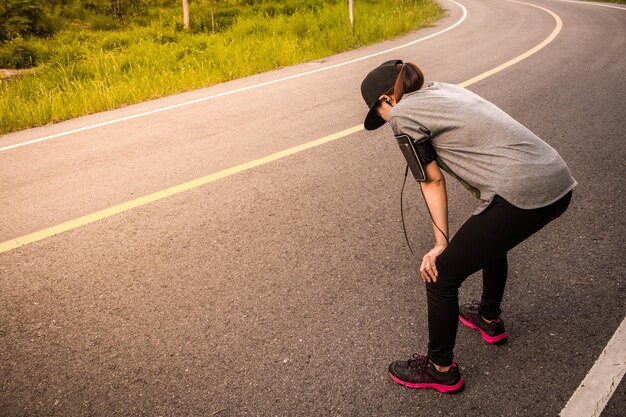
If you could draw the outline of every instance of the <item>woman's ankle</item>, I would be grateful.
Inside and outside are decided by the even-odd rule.
[[[434,366],[437,371],[441,373],[447,373],[451,366],[441,366],[433,363]]]

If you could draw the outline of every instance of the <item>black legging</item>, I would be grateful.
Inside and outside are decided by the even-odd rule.
[[[458,289],[466,278],[481,269],[483,273],[483,293],[481,302],[480,313],[485,319],[498,319],[507,277],[507,252],[565,212],[571,200],[571,191],[558,201],[543,208],[527,210],[517,208],[501,197],[497,195],[485,211],[468,219],[450,241],[449,245],[436,261],[438,273],[437,282],[426,283],[428,307],[429,343],[428,352],[430,360],[438,365],[447,366],[452,364],[458,321]]]

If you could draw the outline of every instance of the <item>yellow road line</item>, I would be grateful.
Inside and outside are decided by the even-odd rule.
[[[505,69],[514,65],[525,59],[542,49],[547,45],[554,40],[561,30],[563,25],[562,21],[558,15],[543,7],[536,5],[512,0],[508,0],[512,2],[526,5],[540,9],[551,15],[556,20],[556,25],[553,31],[546,39],[536,46],[528,51],[494,68],[468,80],[459,84],[462,87],[466,87],[504,70]]]
[[[359,125],[310,142],[289,148],[267,156],[231,167],[203,177],[199,178],[123,203],[47,228],[15,239],[0,243],[0,253],[8,251],[79,227],[159,200],[199,187],[233,175],[286,157],[361,131],[363,126]]]
[[[364,130],[363,125],[358,125],[324,137],[248,162],[237,165],[197,179],[175,186],[120,204],[32,233],[0,243],[0,254],[29,244],[103,219],[195,188],[199,187],[236,174],[324,144],[359,132]],[[509,0],[514,2],[538,8],[550,14],[556,20],[556,25],[553,31],[544,41],[525,53],[495,68],[459,84],[461,87],[466,87],[497,73],[527,58],[542,49],[554,39],[562,29],[562,22],[558,15],[543,7],[532,4]]]

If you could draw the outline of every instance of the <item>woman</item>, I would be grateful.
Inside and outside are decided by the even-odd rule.
[[[427,355],[415,355],[407,361],[396,361],[389,365],[390,376],[397,383],[413,388],[431,388],[441,392],[458,392],[465,384],[453,356],[458,321],[479,332],[489,344],[503,344],[508,336],[502,320],[500,307],[507,277],[507,252],[567,210],[576,183],[565,163],[555,150],[496,106],[466,89],[445,83],[431,82],[423,89],[424,75],[417,65],[396,60],[385,62],[367,75],[361,86],[362,95],[369,109],[364,125],[367,130],[374,130],[389,121],[395,135],[408,135],[415,141],[430,140],[437,158],[425,165],[426,181],[420,184],[431,214],[435,239],[434,247],[422,257],[420,276],[426,284],[428,308],[429,342]],[[446,184],[442,169],[458,180],[480,201],[479,206],[448,243],[448,222]],[[483,290],[481,301],[458,307],[458,288],[467,277],[482,268]]]

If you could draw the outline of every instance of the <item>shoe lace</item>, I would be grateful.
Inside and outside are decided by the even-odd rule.
[[[429,361],[428,356],[415,353],[415,354],[412,355],[411,359],[409,359],[407,364],[410,369],[417,370],[424,370],[428,367],[428,363]]]

